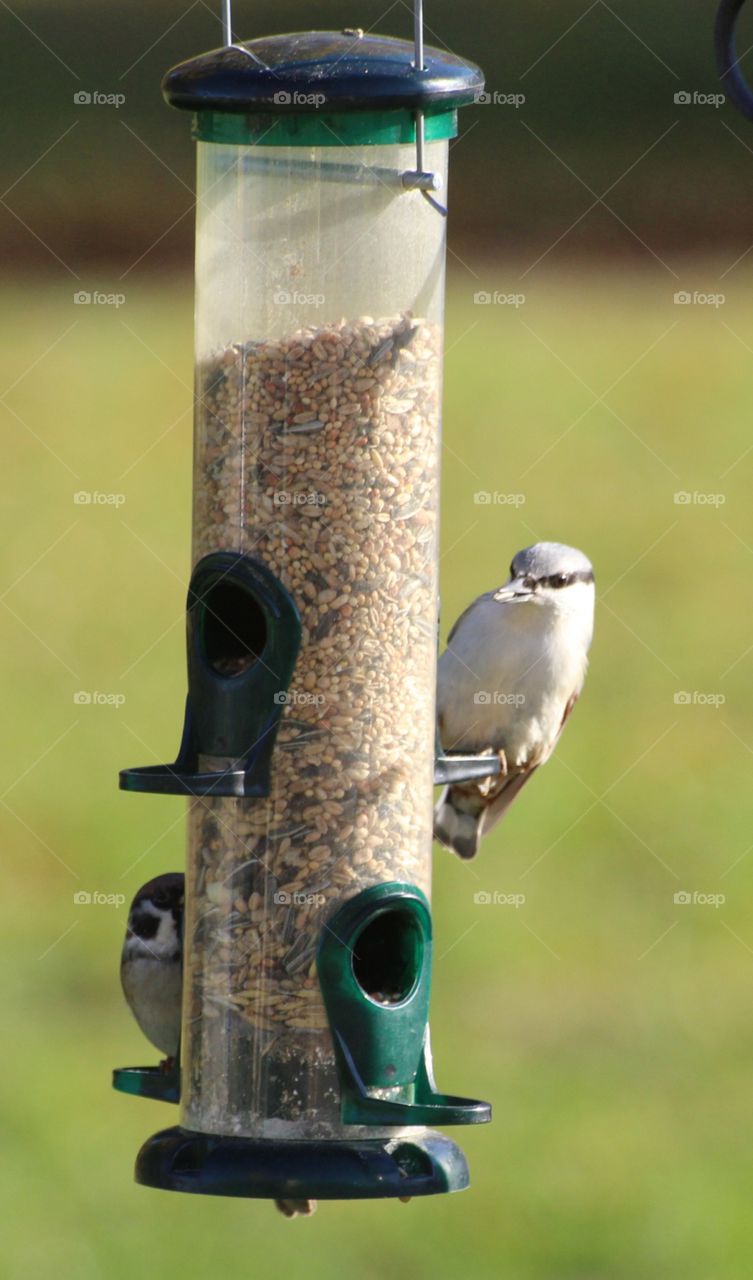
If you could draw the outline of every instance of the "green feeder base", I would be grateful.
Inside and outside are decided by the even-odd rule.
[[[326,1141],[274,1141],[206,1134],[175,1127],[154,1134],[141,1148],[135,1165],[136,1182],[156,1188],[202,1194],[255,1198],[337,1200],[417,1197],[463,1190],[470,1184],[467,1163],[461,1149],[445,1135],[428,1129],[417,1136],[360,1140]]]

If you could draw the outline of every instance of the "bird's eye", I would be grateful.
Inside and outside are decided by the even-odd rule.
[[[567,576],[564,574],[556,574],[551,577],[550,582],[553,587],[563,587],[567,582]]]
[[[536,580],[532,576],[528,575],[523,578],[523,586],[528,590],[533,590],[536,585]]]

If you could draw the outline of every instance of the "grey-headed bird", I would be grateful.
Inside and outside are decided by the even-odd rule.
[[[584,681],[593,628],[594,576],[591,563],[581,551],[559,543],[542,542],[518,552],[511,563],[509,580],[500,588],[482,595],[469,606],[454,625],[438,666],[437,714],[440,740],[446,753],[499,755],[500,775],[483,780],[446,786],[434,810],[435,838],[465,859],[475,857],[481,837],[493,828],[539,765],[549,758],[578,697]]]

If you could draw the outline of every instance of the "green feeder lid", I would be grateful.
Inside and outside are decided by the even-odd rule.
[[[182,63],[170,70],[163,80],[163,93],[170,106],[200,113],[222,112],[249,115],[296,116],[315,113],[336,114],[359,111],[420,110],[428,115],[447,112],[474,101],[485,85],[481,69],[446,51],[427,46],[422,70],[414,65],[414,43],[348,30],[340,32],[312,32],[267,36],[217,49]]]

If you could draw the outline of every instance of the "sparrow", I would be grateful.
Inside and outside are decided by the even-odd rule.
[[[171,1067],[178,1051],[181,1023],[182,973],[182,930],[184,903],[184,877],[182,873],[166,873],[149,881],[138,891],[131,904],[121,960],[121,983],[126,1000],[141,1030],[154,1046],[167,1056],[166,1069]]]
[[[183,873],[165,873],[149,881],[138,891],[131,904],[121,960],[121,982],[126,1000],[140,1028],[153,1045],[168,1057],[163,1064],[165,1070],[173,1069],[178,1051],[181,1027],[183,924],[185,890]],[[316,1200],[275,1200],[277,1209],[287,1217],[310,1216],[316,1209]]]
[[[483,594],[469,606],[454,625],[438,665],[437,711],[440,742],[447,753],[497,754],[501,770],[496,777],[446,786],[437,803],[434,815],[434,838],[466,860],[476,855],[481,837],[492,829],[539,766],[549,758],[582,689],[593,628],[594,574],[590,561],[580,550],[555,542],[541,542],[518,552],[511,563],[509,580],[500,588]]]

